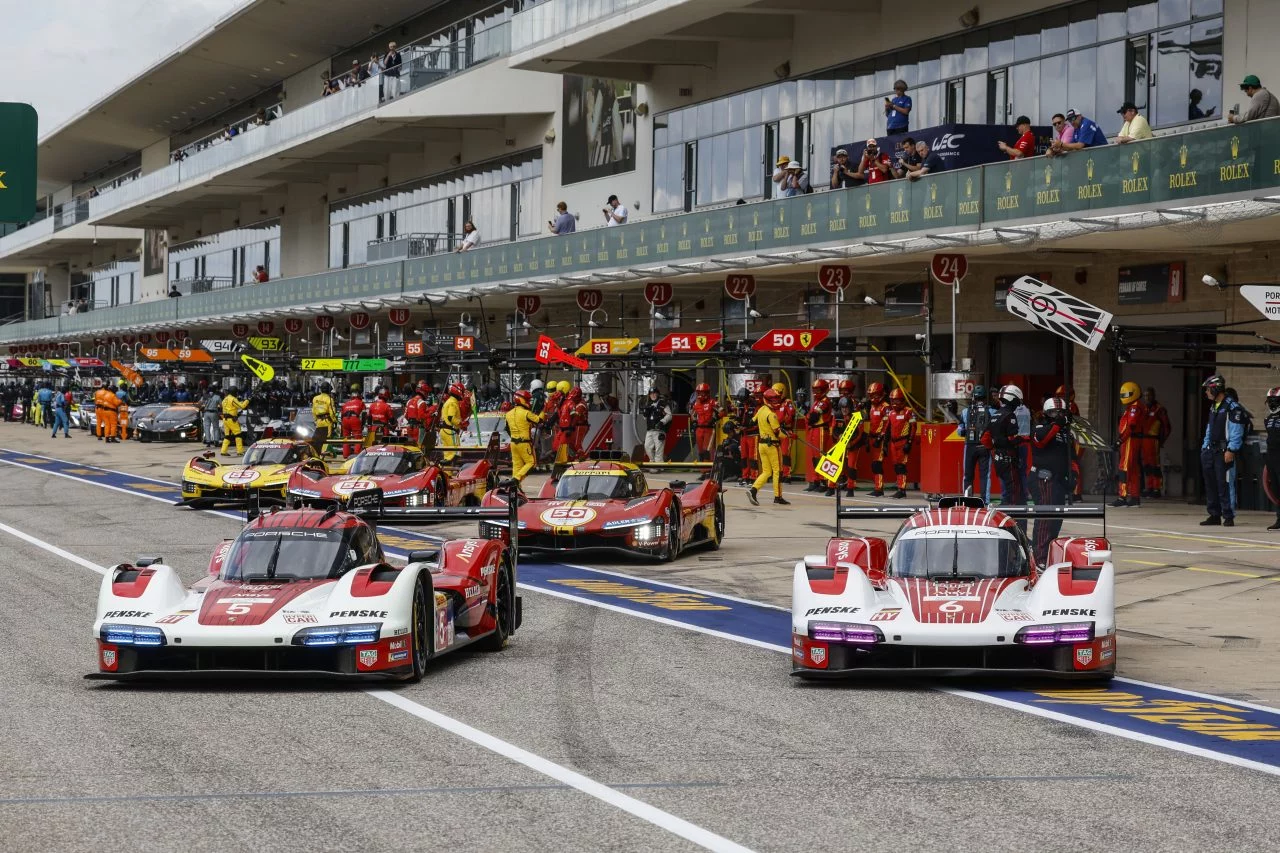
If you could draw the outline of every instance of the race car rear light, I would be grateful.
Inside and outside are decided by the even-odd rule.
[[[100,631],[100,637],[106,644],[121,645],[148,646],[154,647],[166,645],[166,639],[164,633],[158,628],[120,624],[104,624]]]
[[[857,645],[870,645],[883,642],[885,637],[878,627],[865,624],[851,623],[809,622],[809,634],[812,639],[825,642],[847,643]]]
[[[304,629],[295,634],[292,644],[310,646],[326,646],[357,645],[378,642],[381,624],[375,624],[321,626]]]
[[[1086,642],[1092,640],[1094,635],[1094,622],[1066,623],[1050,625],[1039,625],[1023,627],[1015,636],[1015,642],[1028,645],[1044,645]]]

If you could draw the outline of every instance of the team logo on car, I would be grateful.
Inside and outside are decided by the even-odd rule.
[[[822,664],[826,659],[827,652],[825,648],[820,647],[810,648],[810,654],[812,661],[816,664]]]
[[[575,527],[584,525],[595,519],[597,514],[595,510],[588,507],[561,506],[544,510],[539,519],[545,524],[555,527]]]
[[[252,469],[237,469],[224,473],[222,479],[224,483],[235,485],[244,485],[255,481],[260,478],[261,474],[257,471]]]
[[[1088,666],[1093,660],[1093,648],[1084,648],[1076,650],[1076,657],[1077,663],[1081,666]]]
[[[359,652],[359,661],[360,665],[367,668],[376,665],[378,658],[378,652],[375,648],[374,650],[363,650]]]
[[[352,493],[369,489],[377,488],[378,482],[368,479],[344,479],[334,485],[333,490],[335,494],[348,495]]]
[[[117,660],[117,652],[114,650],[102,650],[102,662],[104,667],[110,669],[115,667]]]

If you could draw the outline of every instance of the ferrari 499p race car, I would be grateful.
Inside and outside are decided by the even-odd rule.
[[[936,508],[874,508],[837,506],[837,532],[824,555],[807,556],[796,565],[793,579],[792,634],[793,675],[811,679],[908,672],[914,675],[960,675],[999,672],[1106,680],[1114,676],[1116,666],[1114,572],[1106,536],[1058,536],[1049,543],[1047,565],[1037,565],[1025,533],[1014,519],[1037,519],[1036,524],[1079,518],[1103,518],[1103,508],[1084,505],[987,508],[979,498],[942,498]],[[889,546],[880,538],[841,534],[840,522],[856,519],[904,519],[904,523]]]
[[[326,464],[307,442],[288,438],[272,438],[257,441],[247,449],[239,464],[221,464],[210,451],[190,459],[184,468],[181,484],[182,495],[180,504],[198,507],[227,504],[247,507],[251,501],[271,498],[283,502],[290,476],[302,463],[312,463],[317,470],[329,471]]]
[[[570,464],[556,478],[547,480],[537,498],[528,498],[516,492],[487,494],[484,505],[502,506],[514,495],[519,505],[518,545],[522,553],[609,550],[669,561],[674,559],[686,548],[705,545],[718,550],[725,532],[725,508],[719,482],[713,478],[687,483],[675,480],[664,486],[651,486],[640,466],[614,457],[620,454],[600,453],[601,458]],[[708,463],[668,463],[657,467],[710,470]],[[504,521],[495,520],[482,523],[486,535],[494,535]]]
[[[293,471],[288,481],[287,498],[291,505],[325,507],[335,504],[345,508],[353,494],[379,489],[379,515],[384,517],[405,516],[420,508],[479,504],[482,497],[497,484],[497,474],[487,458],[465,464],[455,471],[432,461],[419,449],[410,445],[383,444],[367,447],[332,474],[320,459],[308,461]]]
[[[433,540],[435,547],[410,553],[406,566],[388,564],[371,525],[360,517],[335,510],[276,509],[252,519],[235,540],[221,543],[214,552],[207,577],[188,587],[162,558],[142,559],[108,569],[101,587],[93,630],[99,670],[87,677],[114,680],[162,676],[224,674],[241,675],[288,673],[329,677],[356,676],[417,681],[431,659],[475,643],[484,650],[501,649],[522,620],[515,550],[499,539]],[[435,509],[434,520],[455,521],[506,515],[506,511],[471,507]]]

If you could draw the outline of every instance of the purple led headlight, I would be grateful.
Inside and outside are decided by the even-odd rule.
[[[1015,642],[1028,645],[1044,645],[1088,642],[1094,638],[1094,623],[1088,621],[1082,623],[1069,623],[1029,626],[1020,630],[1015,637]]]
[[[810,622],[809,627],[809,632],[812,639],[826,642],[843,643],[858,645],[868,645],[883,642],[884,636],[878,627],[872,625],[823,622]]]

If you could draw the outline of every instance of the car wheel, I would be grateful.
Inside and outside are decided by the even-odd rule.
[[[495,602],[495,617],[497,625],[494,631],[479,642],[480,650],[488,652],[498,651],[506,647],[514,623],[515,609],[515,594],[508,565],[505,560],[498,574]]]
[[[430,633],[434,626],[434,619],[429,617],[429,613],[434,614],[434,609],[428,611],[425,587],[420,577],[415,586],[413,597],[411,631],[412,657],[412,670],[405,680],[415,683],[422,679],[430,653]]]
[[[679,556],[681,545],[681,535],[680,531],[681,521],[681,514],[678,502],[673,499],[668,516],[668,538],[667,547],[662,558],[666,562],[672,562]]]
[[[485,484],[486,492],[494,491],[497,488],[499,481],[497,470],[492,467],[487,474]]]
[[[712,535],[709,541],[710,545],[713,550],[718,550],[721,546],[724,534],[726,513],[722,496],[717,495],[714,512],[713,529]]]

